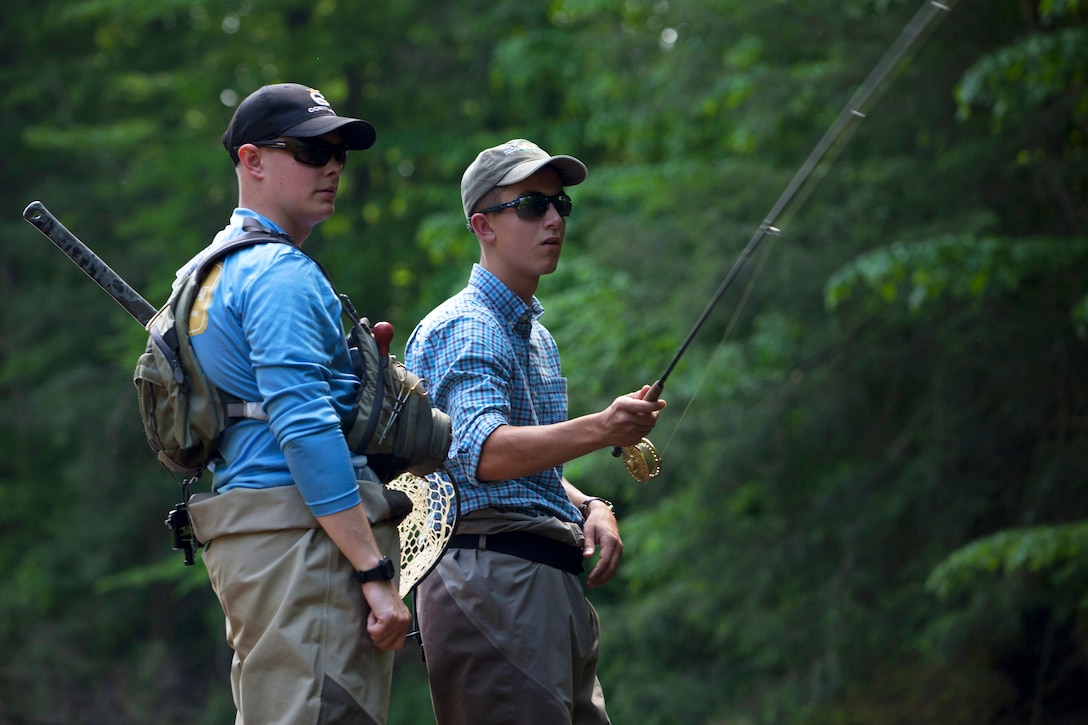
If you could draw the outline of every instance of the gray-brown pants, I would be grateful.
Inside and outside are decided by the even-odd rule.
[[[227,641],[234,651],[231,673],[232,690],[237,711],[236,725],[268,725],[274,723],[297,725],[366,724],[387,722],[394,653],[376,650],[365,627],[369,610],[360,588],[352,576],[353,568],[309,512],[295,486],[256,490],[238,489],[190,503],[195,530],[200,541],[208,541],[202,557],[225,615]],[[390,515],[377,484],[360,483],[368,516],[380,520]],[[398,531],[393,524],[371,525],[381,550],[399,562]]]
[[[596,675],[599,651],[599,620],[585,596],[578,576],[549,566],[489,550],[451,549],[417,589],[417,609],[437,725],[558,725],[564,723],[599,725],[609,723],[602,690]],[[580,546],[581,528],[550,518],[474,512],[460,521],[457,532],[474,534],[516,530],[529,531]]]

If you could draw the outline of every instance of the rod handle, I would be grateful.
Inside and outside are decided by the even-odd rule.
[[[34,226],[63,252],[93,280],[138,321],[145,327],[157,310],[100,258],[71,232],[39,201],[33,201],[23,211],[23,218]]]
[[[652,402],[658,400],[662,391],[663,391],[664,384],[663,380],[657,380],[651,387],[643,399]],[[617,458],[622,456],[623,450],[621,446],[616,446],[611,449],[612,456]]]

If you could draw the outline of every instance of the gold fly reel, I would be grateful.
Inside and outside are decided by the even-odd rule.
[[[624,464],[628,472],[636,482],[644,483],[659,475],[661,471],[661,459],[655,448],[649,439],[643,437],[637,445],[623,447],[622,452]]]

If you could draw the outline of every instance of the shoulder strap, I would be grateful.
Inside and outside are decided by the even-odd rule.
[[[268,229],[254,222],[247,222],[243,226],[243,233],[230,239],[207,255],[190,274],[199,281],[214,264],[236,250],[262,243],[283,243],[298,248],[294,241],[289,235]],[[233,419],[246,418],[261,420],[268,420],[268,416],[259,403],[244,401],[224,391],[219,390],[221,396],[224,400],[228,417]],[[314,262],[336,292],[335,286],[325,268],[311,257]],[[346,296],[338,295],[343,300]]]
[[[246,223],[243,227],[243,233],[225,242],[207,255],[192,272],[198,279],[204,275],[209,267],[232,252],[242,248],[258,244],[275,242],[297,246],[289,235],[272,231],[256,224]]]
[[[199,284],[211,266],[231,253],[239,249],[263,243],[283,243],[296,246],[289,235],[275,232],[254,223],[247,222],[243,227],[243,233],[223,243],[208,254],[190,273],[190,281]],[[250,418],[267,421],[268,417],[259,403],[244,401],[216,387],[223,401],[228,419]],[[158,330],[151,329],[152,337],[174,367],[178,382],[183,385],[183,374],[176,356],[170,353],[172,348],[177,348],[177,334],[176,325],[166,332],[167,339],[158,334]],[[180,316],[175,308],[176,324],[188,324],[188,310],[183,310]],[[177,297],[186,285],[179,285],[169,303],[173,306],[177,301]]]

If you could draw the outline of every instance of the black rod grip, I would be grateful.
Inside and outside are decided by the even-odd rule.
[[[48,209],[39,201],[34,201],[27,206],[23,213],[23,217],[47,237],[93,280],[122,306],[133,317],[145,327],[157,310],[115,272],[88,247],[58,221]]]

